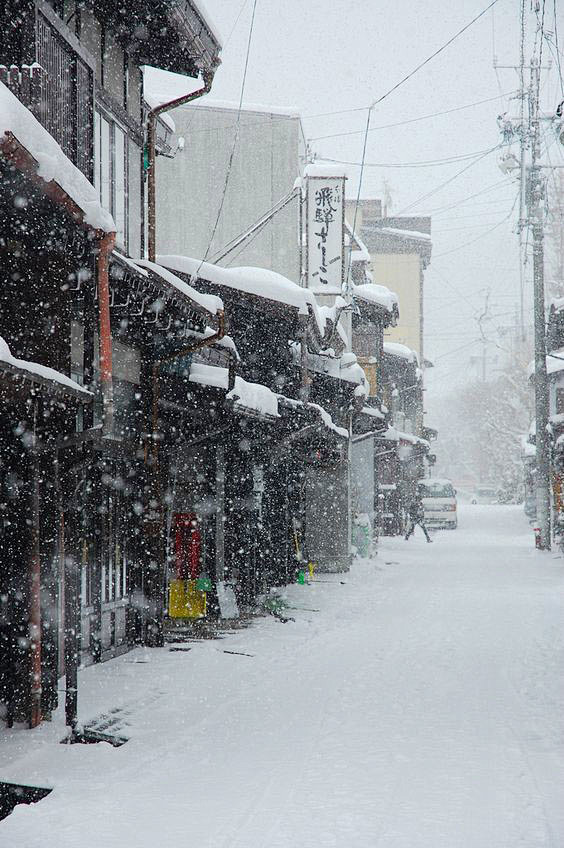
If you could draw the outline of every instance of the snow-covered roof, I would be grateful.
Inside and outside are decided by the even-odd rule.
[[[318,354],[308,352],[307,363],[308,369],[315,373],[324,374],[333,378],[356,384],[355,395],[360,396],[368,396],[369,390],[369,384],[363,369],[358,363],[356,355],[352,353],[345,354],[341,357],[336,357],[326,352]],[[299,354],[299,345],[293,345],[294,354]]]
[[[194,7],[210,32],[216,41],[219,47],[222,47],[223,39],[221,33],[214,20],[210,15],[205,0],[190,0],[190,2]]]
[[[135,259],[134,264],[152,271],[183,294],[191,299],[211,314],[214,315],[223,310],[223,304],[222,299],[214,295],[202,294],[181,279],[159,264],[142,259]]]
[[[355,285],[353,289],[353,296],[358,299],[381,306],[391,313],[399,308],[399,303],[398,296],[393,292],[384,286],[372,283]]]
[[[192,362],[190,370],[189,381],[198,384],[227,390],[229,383],[229,373],[227,368],[218,367],[199,362]]]
[[[423,241],[431,241],[431,234],[399,228],[385,227],[378,227],[375,232],[411,239]]]
[[[426,440],[409,433],[407,433],[398,430],[392,426],[388,426],[387,431],[383,434],[383,438],[391,441],[402,442],[407,442],[413,445],[421,445],[427,448],[430,448],[430,443]]]
[[[4,84],[0,82],[0,142],[9,132],[28,151],[38,164],[37,175],[47,183],[54,181],[83,213],[84,222],[93,228],[107,232],[116,232],[116,226],[110,213],[101,205],[98,193],[84,175],[66,156],[57,142],[32,114]]]
[[[329,413],[321,406],[315,403],[310,402],[306,404],[308,408],[316,409],[318,411],[325,426],[344,438],[348,438],[349,434],[346,429],[335,425]]]
[[[273,418],[279,417],[278,404],[278,399],[277,395],[264,385],[255,383],[248,382],[236,375],[234,388],[226,395],[227,399],[234,401],[234,407],[238,406],[255,412],[263,416]]]
[[[333,163],[328,163],[318,160],[305,166],[304,171],[304,177],[346,177],[346,169],[341,165],[337,165]]]
[[[385,416],[380,410],[374,407],[369,406],[365,406],[361,409],[361,413],[370,417],[379,419],[380,420],[384,420]]]
[[[240,112],[245,113],[253,112],[268,115],[300,119],[301,115],[295,108],[289,107],[281,107],[265,104],[261,104],[244,102]],[[239,111],[239,103],[235,101],[222,100],[209,95],[205,95],[198,99],[188,103],[185,108],[189,108],[234,111]]]
[[[301,287],[282,275],[267,269],[248,267],[225,268],[190,257],[174,255],[160,255],[156,257],[159,265],[187,275],[199,277],[212,283],[255,295],[296,308],[301,315],[314,314],[321,333],[324,334],[325,322],[321,315],[313,294],[310,290]]]
[[[370,255],[366,246],[358,234],[359,233],[355,233],[353,241],[353,248],[351,252],[351,261],[356,262],[361,261],[366,262],[370,262]],[[344,240],[345,248],[347,248],[347,255],[351,244],[352,231],[352,227],[347,219],[345,219],[345,233]]]
[[[29,374],[30,378],[37,377],[43,380],[55,382],[61,386],[83,395],[87,398],[92,397],[92,393],[70,378],[52,368],[37,363],[16,358],[12,355],[8,343],[0,336],[0,363],[4,363],[12,367]]]
[[[418,357],[417,352],[406,346],[400,343],[390,342],[384,342],[383,347],[384,353],[404,359],[411,363],[418,363]]]
[[[150,109],[154,109],[166,103],[192,93],[203,87],[203,83],[201,79],[176,73],[147,65],[142,67],[143,77],[143,96]],[[161,113],[160,118],[168,126],[171,131],[175,133],[175,122],[169,113]]]

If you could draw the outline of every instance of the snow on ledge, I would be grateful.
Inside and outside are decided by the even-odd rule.
[[[67,376],[49,367],[33,362],[22,360],[13,356],[8,345],[4,339],[0,336],[0,361],[26,372],[30,373],[30,377],[36,376],[59,384],[64,387],[71,389],[88,397],[92,396],[91,392]]]
[[[116,232],[116,226],[110,213],[102,207],[97,191],[82,173],[66,156],[57,142],[30,112],[4,84],[0,82],[0,140],[10,132],[24,148],[31,154],[38,164],[37,175],[47,183],[53,181],[70,197],[83,213],[85,223],[95,229],[107,232]]]

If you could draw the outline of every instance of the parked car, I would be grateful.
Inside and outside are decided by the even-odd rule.
[[[471,504],[499,504],[499,499],[498,490],[494,487],[490,486],[478,486],[475,490],[471,497]]]
[[[427,526],[455,529],[458,525],[456,492],[451,481],[447,479],[440,479],[431,478],[418,481],[418,485],[422,500],[424,511],[424,519]]]

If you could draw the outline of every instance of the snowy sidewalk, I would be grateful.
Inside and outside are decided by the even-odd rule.
[[[139,650],[81,673],[79,711],[82,722],[120,707],[120,729],[130,740],[118,749],[105,744],[65,746],[57,744],[64,734],[62,713],[36,731],[0,732],[0,779],[55,787],[39,804],[18,807],[0,826],[1,848],[147,848],[170,844],[205,848],[496,848],[559,846],[564,844],[562,689],[563,559],[534,551],[529,527],[519,507],[469,507],[461,511],[460,530],[435,534],[435,543],[427,546],[419,529],[410,541],[383,539],[378,558],[355,565],[350,575],[322,575],[317,585],[290,587],[285,593],[296,621],[283,624],[269,617],[222,640],[189,644],[191,651]]]

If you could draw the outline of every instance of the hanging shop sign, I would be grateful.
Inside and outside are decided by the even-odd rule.
[[[308,287],[315,291],[329,293],[340,293],[344,282],[344,206],[345,176],[312,176],[308,175],[306,197],[306,230]]]

